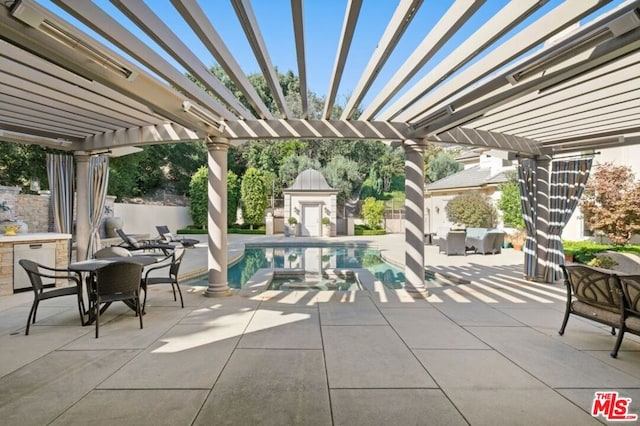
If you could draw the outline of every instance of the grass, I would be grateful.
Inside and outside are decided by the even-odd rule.
[[[354,234],[357,235],[365,235],[363,236],[372,235],[385,235],[386,231],[383,229],[371,229],[363,225],[355,225]]]
[[[640,244],[634,244],[618,245],[597,243],[593,241],[563,241],[563,243],[565,254],[573,254],[575,261],[586,264],[598,255],[606,251],[611,251],[636,254],[636,255],[640,255]]]
[[[240,234],[261,235],[265,235],[266,230],[264,225],[256,227],[256,229],[250,229],[249,225],[237,225],[235,224],[228,227],[227,232],[229,234]],[[187,227],[189,228],[180,229],[176,232],[179,234],[204,235],[206,235],[208,231],[205,229],[197,227]]]

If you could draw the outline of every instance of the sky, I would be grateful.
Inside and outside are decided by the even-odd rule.
[[[329,88],[347,4],[347,0],[305,0],[303,4],[304,10],[308,88],[318,96],[325,96]],[[346,65],[339,88],[336,102],[343,105],[357,84],[360,76],[394,12],[400,0],[364,0]],[[252,0],[251,5],[259,25],[272,62],[280,72],[292,71],[298,75],[294,41],[290,0]],[[448,8],[453,0],[425,0],[399,44],[362,102],[365,106],[402,65]],[[200,5],[240,64],[245,74],[258,73],[260,70],[229,0],[199,0]],[[408,83],[407,88],[427,73],[434,65],[474,32],[494,14],[507,4],[508,0],[488,0],[449,43]],[[216,61],[187,26],[168,0],[145,0],[155,10],[207,66],[215,65]],[[107,0],[93,1],[102,6],[120,22],[151,45],[156,44],[134,26]],[[533,20],[542,16],[559,4],[561,0],[550,0],[544,6],[510,33],[517,32]],[[92,35],[96,35],[48,0],[37,1]],[[182,69],[172,58],[165,56],[168,61]],[[611,1],[610,9],[623,1]],[[110,47],[119,52],[121,51],[104,41]]]

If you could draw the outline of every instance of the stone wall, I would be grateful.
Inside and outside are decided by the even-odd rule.
[[[15,206],[15,213],[16,219],[19,219],[27,223],[29,232],[48,232],[53,231],[53,219],[50,208],[50,195],[34,195],[20,194],[17,198]]]
[[[29,232],[49,232],[53,231],[53,219],[50,209],[50,196],[47,194],[38,195],[20,194],[20,188],[16,187],[0,186],[0,203],[8,207],[10,211],[4,211],[0,210],[0,221],[5,220],[20,220],[26,223]]]

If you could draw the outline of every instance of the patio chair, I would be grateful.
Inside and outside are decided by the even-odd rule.
[[[128,235],[121,229],[116,229],[116,233],[124,241],[117,246],[122,247],[130,251],[145,250],[161,250],[165,256],[169,255],[170,251],[171,253],[175,247],[174,245],[146,240],[141,242],[140,242],[133,237]]]
[[[615,274],[584,265],[573,264],[571,265],[561,265],[564,275],[567,294],[565,314],[558,334],[563,335],[570,315],[572,314],[610,326],[612,335],[616,335],[616,328],[622,329],[624,322],[624,302],[621,289]],[[617,346],[611,353],[612,358],[617,356]]]
[[[629,332],[636,335],[640,335],[640,275],[617,275],[617,279],[620,284],[625,302],[624,307],[625,307],[623,327],[620,329],[613,352],[616,356],[622,342],[623,336],[626,332]]]
[[[495,238],[493,242],[493,246],[492,248],[493,254],[498,254],[502,252],[502,247],[504,243],[504,239],[505,233],[501,231],[490,231],[494,233],[495,233]]]
[[[48,267],[26,259],[22,259],[18,262],[25,270],[30,280],[34,293],[34,299],[27,321],[25,335],[29,335],[30,324],[35,323],[37,311],[40,301],[68,295],[76,295],[81,322],[84,326],[84,304],[81,291],[79,291],[81,284],[80,277],[76,274],[71,272],[66,269],[59,269]],[[73,281],[73,286],[46,289],[41,278],[48,278],[56,280],[60,280]]]
[[[181,246],[177,246],[173,253],[161,261],[162,264],[147,269],[144,279],[142,282],[142,286],[145,291],[143,302],[142,310],[144,313],[148,291],[148,287],[152,285],[163,284],[171,284],[173,292],[174,301],[177,301],[176,294],[176,289],[177,287],[181,303],[181,307],[184,308],[183,298],[178,281],[178,275],[182,260],[185,253],[185,248]],[[164,276],[149,276],[154,271],[163,269],[168,267],[168,274]]]
[[[106,247],[99,250],[94,253],[93,256],[96,259],[100,259],[114,257],[130,257],[132,256],[131,252],[127,249],[123,247],[115,246]]]
[[[466,255],[466,231],[449,231],[446,236],[446,238],[438,240],[439,251],[444,253],[448,255],[457,254]]]
[[[168,227],[164,225],[156,226],[158,233],[160,242],[165,243],[178,242],[182,244],[183,246],[187,248],[195,246],[195,244],[199,243],[199,240],[195,239],[191,239],[178,236],[178,237],[174,236],[170,231]]]
[[[96,324],[95,337],[99,338],[99,324],[102,304],[110,304],[115,301],[129,301],[135,308],[136,314],[139,318],[140,330],[143,326],[142,313],[140,301],[140,292],[142,272],[142,265],[132,262],[123,261],[107,265],[99,269],[96,274],[95,287],[92,291],[91,298],[91,307]]]
[[[471,237],[467,236],[465,241],[467,246],[472,248],[475,253],[482,253],[484,256],[488,253],[494,253],[494,242],[497,234],[489,231],[488,231],[479,236],[475,237]]]

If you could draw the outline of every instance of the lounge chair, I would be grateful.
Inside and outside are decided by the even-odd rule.
[[[116,229],[116,232],[119,236],[124,241],[117,246],[123,247],[130,251],[145,250],[161,250],[166,257],[169,253],[173,251],[175,247],[174,245],[153,241],[147,240],[140,242],[133,237],[129,236],[121,229]]]
[[[156,226],[159,235],[159,241],[163,243],[179,242],[186,248],[195,246],[195,244],[199,243],[199,240],[194,239],[190,239],[178,236],[178,237],[174,236],[170,231],[168,227],[164,225]]]

